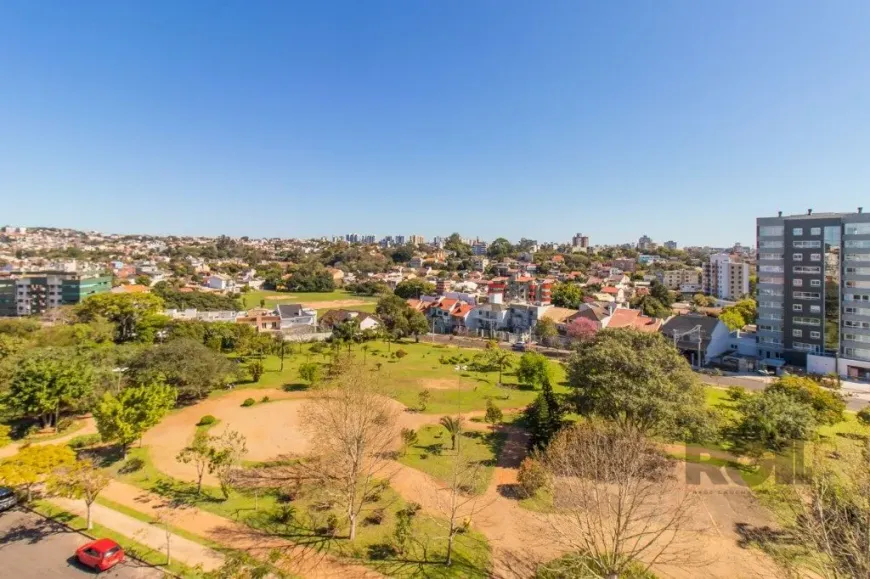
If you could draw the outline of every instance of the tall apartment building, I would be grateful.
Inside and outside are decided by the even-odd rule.
[[[422,245],[426,243],[426,241],[424,237],[420,235],[411,235],[409,238],[409,243],[416,246],[417,245]]]
[[[403,235],[396,235],[394,239],[395,239],[395,244],[398,245],[404,245],[405,243],[405,236]]]
[[[0,279],[0,316],[23,316],[40,314],[49,309],[64,305],[73,305],[92,295],[108,292],[112,286],[112,276],[94,275],[86,275],[77,273],[46,271],[42,272],[14,273],[9,277]]]
[[[703,272],[702,289],[704,293],[726,300],[737,300],[749,293],[749,264],[738,260],[726,253],[711,255],[709,261],[703,265]]]
[[[589,237],[585,236],[580,233],[576,233],[572,238],[571,244],[573,248],[580,249],[588,249],[589,245]]]
[[[672,250],[676,250],[678,247],[677,241],[669,240],[664,243],[664,247],[667,249]]]
[[[487,255],[488,244],[485,241],[475,240],[471,245],[471,249],[472,255],[477,256],[483,256]]]
[[[759,357],[773,367],[785,363],[806,367],[809,372],[824,374],[831,372],[854,378],[870,378],[870,216],[859,208],[857,213],[813,213],[757,219],[758,253],[758,341]]]

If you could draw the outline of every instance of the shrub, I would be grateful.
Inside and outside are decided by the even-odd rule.
[[[870,406],[867,406],[859,411],[856,416],[859,422],[865,425],[870,425]]]
[[[248,407],[252,406],[257,402],[252,398],[248,398],[244,400],[244,402],[240,405],[243,407]]]
[[[266,403],[270,402],[270,397],[268,396],[263,396],[263,397],[260,402],[262,403]]]
[[[101,442],[101,436],[98,434],[91,434],[87,435],[81,435],[73,437],[67,444],[71,449],[77,450],[93,446]]]
[[[206,426],[214,424],[218,421],[213,415],[206,415],[202,416],[196,426]]]
[[[381,543],[379,544],[373,544],[368,546],[368,559],[373,561],[390,559],[396,557],[398,553],[397,549],[392,545],[385,543]]]
[[[385,512],[383,508],[380,508],[373,511],[364,519],[363,524],[366,525],[379,525],[382,523],[385,516]]]
[[[136,472],[140,470],[144,467],[144,460],[138,457],[134,457],[127,460],[123,466],[119,469],[119,473],[124,474],[128,474]]]
[[[338,529],[339,522],[338,518],[334,513],[330,513],[326,518],[326,521],[323,530],[323,534],[329,536],[335,536]]]
[[[734,402],[738,402],[748,397],[749,393],[743,388],[739,386],[731,386],[727,388],[727,395],[728,399]]]
[[[0,424],[0,448],[8,444],[12,441],[10,433],[11,433],[11,427],[8,425]]]
[[[398,349],[395,353],[396,358],[401,359],[408,355],[408,352],[402,349]]]
[[[535,493],[547,484],[548,478],[546,470],[539,460],[532,457],[526,457],[522,462],[518,471],[518,481],[523,492],[529,497],[534,496]]]

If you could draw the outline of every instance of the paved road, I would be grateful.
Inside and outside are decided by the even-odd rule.
[[[757,377],[727,376],[710,376],[702,374],[698,374],[699,378],[708,385],[722,388],[726,388],[730,386],[739,386],[751,391],[762,391],[768,383],[761,376]],[[870,404],[870,394],[866,387],[857,386],[844,382],[840,392],[845,397],[848,409],[854,411],[860,410]]]
[[[57,579],[95,577],[95,573],[84,567],[79,566],[74,559],[75,550],[90,539],[59,524],[29,512],[17,510],[12,510],[0,514],[0,576],[18,579]],[[125,579],[156,579],[164,577],[164,572],[130,559],[98,577],[102,578]]]

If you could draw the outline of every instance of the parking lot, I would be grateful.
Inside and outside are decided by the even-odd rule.
[[[73,578],[96,577],[96,573],[78,564],[74,557],[75,549],[90,540],[81,534],[71,531],[64,526],[29,512],[15,509],[0,514],[0,576],[21,579]],[[134,560],[129,560],[98,576],[102,578],[133,579],[156,579],[164,576],[161,571]]]

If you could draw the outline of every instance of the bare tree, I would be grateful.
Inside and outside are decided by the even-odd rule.
[[[803,557],[808,566],[821,576],[836,579],[850,577],[870,577],[870,446],[865,446],[861,451],[845,446],[838,449],[836,463],[820,451],[815,457],[805,485],[790,487],[792,491],[790,503],[795,515],[795,524],[790,539],[822,557]]]
[[[219,436],[210,438],[213,450],[210,455],[208,467],[209,472],[215,475],[219,482],[222,493],[225,499],[229,499],[229,491],[232,485],[232,472],[240,467],[243,459],[247,453],[246,438],[239,432],[227,429]]]
[[[631,570],[648,569],[655,564],[689,565],[692,559],[686,543],[691,537],[688,514],[695,495],[675,480],[673,462],[661,454],[654,444],[637,431],[621,429],[612,424],[589,422],[563,429],[548,447],[544,460],[550,479],[556,513],[547,517],[552,539],[565,550],[579,556],[560,560],[560,570],[572,572],[578,576],[616,578]],[[573,570],[565,569],[564,565],[575,566]]]
[[[171,505],[165,505],[157,510],[154,524],[161,528],[164,532],[166,544],[166,565],[168,566],[172,564],[171,551],[172,528],[177,516],[178,510]]]
[[[397,421],[398,413],[396,406],[382,394],[372,374],[346,360],[341,372],[306,404],[301,413],[303,427],[313,442],[313,452],[310,460],[303,461],[303,467],[308,469],[312,478],[341,504],[349,523],[349,538],[352,542],[356,536],[356,526],[367,497],[381,482],[389,477],[389,456],[396,446],[398,439]]]
[[[192,463],[195,467],[197,475],[197,494],[202,496],[202,486],[203,478],[210,465],[214,452],[210,438],[205,431],[197,431],[191,444],[183,448],[176,457],[176,461],[186,464]]]

